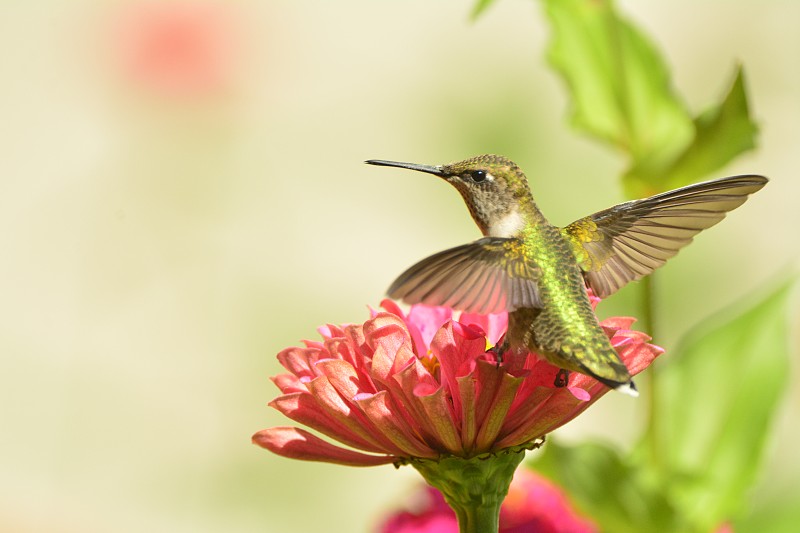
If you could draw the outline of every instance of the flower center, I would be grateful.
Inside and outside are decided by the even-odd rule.
[[[434,355],[429,352],[429,353],[421,357],[420,360],[421,364],[427,369],[431,376],[437,379],[438,375],[438,371],[440,367],[440,364],[438,360]]]

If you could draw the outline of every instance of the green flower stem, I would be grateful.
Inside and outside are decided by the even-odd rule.
[[[498,532],[500,507],[508,492],[515,470],[525,456],[525,450],[512,449],[493,454],[488,454],[467,459],[451,456],[438,460],[412,460],[411,465],[416,468],[429,484],[441,492],[449,506],[454,510],[458,520],[460,533],[494,533]]]
[[[648,410],[647,431],[649,435],[650,453],[651,464],[660,470],[662,454],[659,446],[660,440],[658,423],[659,417],[657,365],[653,365],[648,371]],[[643,278],[642,291],[642,304],[641,321],[643,330],[657,342],[657,334],[655,328],[656,315],[655,304],[654,273]]]

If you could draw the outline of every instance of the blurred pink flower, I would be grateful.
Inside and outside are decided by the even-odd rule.
[[[227,2],[181,0],[176,2],[141,1],[128,4],[116,13],[113,37],[114,58],[122,75],[135,85],[156,94],[169,97],[197,97],[227,89],[234,74],[237,35],[241,33],[235,11]]]
[[[520,468],[516,472],[500,511],[499,533],[594,533],[599,530],[593,523],[577,514],[560,488],[528,469]],[[459,529],[455,513],[447,504],[439,491],[427,485],[414,496],[416,500],[411,510],[399,511],[388,517],[378,528],[379,533],[458,533]]]
[[[381,303],[385,311],[377,312],[362,325],[328,326],[319,329],[323,342],[305,341],[305,347],[289,347],[278,354],[279,361],[289,372],[272,378],[283,394],[269,404],[296,422],[309,427],[353,449],[336,446],[297,427],[273,427],[254,434],[252,442],[285,457],[360,466],[403,462],[411,458],[438,459],[444,456],[469,457],[518,446],[527,446],[574,418],[610,389],[588,376],[572,372],[567,387],[557,388],[552,384],[559,369],[533,354],[507,358],[499,368],[486,344],[493,345],[503,334],[507,325],[507,315],[463,315],[453,321],[451,309],[414,306],[406,316],[392,300]],[[630,329],[633,318],[610,318],[601,324],[632,374],[640,373],[664,350],[648,343],[649,336]]]

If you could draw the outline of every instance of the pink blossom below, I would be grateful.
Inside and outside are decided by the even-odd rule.
[[[520,467],[516,473],[510,487],[508,495],[502,505],[500,513],[499,533],[594,533],[599,530],[591,521],[582,517],[574,510],[561,489],[532,471]],[[428,486],[415,495],[416,499],[412,509],[394,513],[385,520],[377,530],[381,533],[458,533],[459,529],[455,514],[438,491]]]
[[[362,325],[326,326],[319,329],[323,341],[305,341],[305,346],[288,348],[278,354],[279,361],[289,372],[272,378],[282,394],[269,404],[297,423],[308,427],[348,447],[332,444],[298,427],[278,427],[262,430],[253,436],[254,443],[285,457],[358,466],[370,466],[418,458],[436,459],[446,455],[468,457],[530,443],[573,419],[610,389],[588,376],[572,372],[567,387],[555,388],[554,382],[558,369],[533,354],[508,358],[498,367],[491,352],[486,350],[502,336],[507,325],[507,315],[462,315],[455,321],[449,309],[413,306],[406,315],[393,301],[385,300],[380,310]],[[649,336],[630,329],[633,318],[611,318],[601,323],[632,375],[646,368],[664,350],[648,343]]]

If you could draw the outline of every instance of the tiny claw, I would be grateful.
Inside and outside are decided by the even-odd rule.
[[[509,346],[508,341],[504,338],[502,342],[497,344],[488,350],[487,352],[491,353],[495,356],[496,362],[496,367],[499,368],[503,361],[503,354],[508,350]]]
[[[554,381],[554,386],[558,388],[562,388],[567,386],[568,381],[569,377],[569,371],[565,369],[559,369]]]

